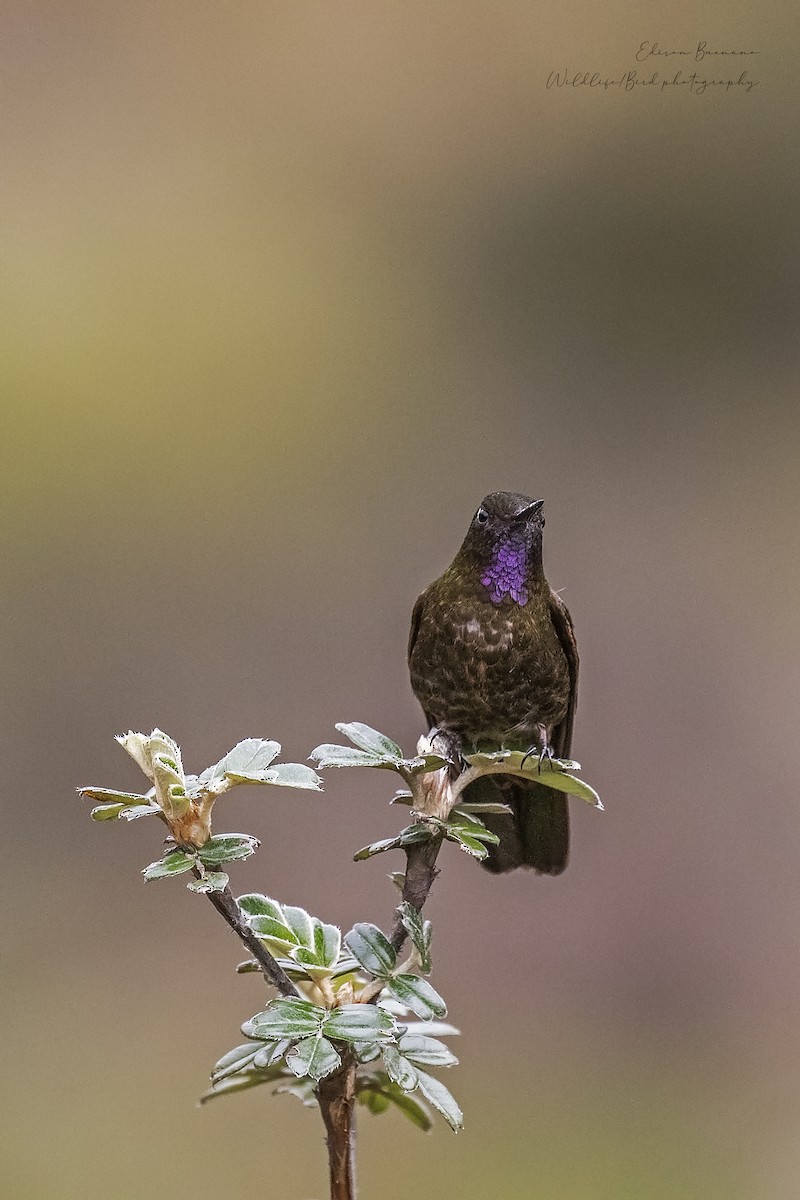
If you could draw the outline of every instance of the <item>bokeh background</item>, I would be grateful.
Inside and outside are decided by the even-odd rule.
[[[291,761],[332,736],[335,720],[365,719],[411,747],[422,727],[403,662],[409,614],[418,591],[449,562],[483,493],[503,487],[547,498],[547,572],[575,615],[583,662],[575,753],[608,805],[605,815],[574,805],[572,863],[563,878],[490,877],[451,847],[432,901],[436,980],[464,1034],[451,1084],[466,1110],[467,1132],[423,1137],[395,1115],[360,1120],[363,1195],[566,1200],[789,1200],[800,1193],[800,854],[795,759],[798,698],[798,38],[790,3],[478,3],[473,0],[367,4],[6,1],[3,11],[2,467],[4,828],[2,1180],[16,1200],[278,1195],[303,1200],[326,1195],[321,1127],[293,1100],[256,1092],[196,1110],[207,1072],[263,998],[257,979],[232,975],[241,952],[208,906],[174,880],[142,887],[139,871],[161,848],[153,825],[92,826],[73,789],[80,784],[136,786],[136,771],[111,736],[128,728],[170,730],[196,770],[246,735],[278,737]],[[352,863],[354,849],[397,828],[390,778],[331,773],[324,796],[242,790],[226,806],[222,827],[256,832],[263,848],[234,878],[338,922],[391,919],[390,862]],[[761,51],[744,65],[760,83],[750,94],[547,91],[551,69],[627,71],[643,38],[676,47],[707,44]]]

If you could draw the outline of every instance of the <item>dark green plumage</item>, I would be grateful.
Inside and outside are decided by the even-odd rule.
[[[516,748],[549,748],[557,758],[569,757],[577,691],[578,657],[571,619],[561,599],[549,588],[542,566],[543,503],[518,494],[500,492],[485,497],[459,551],[449,568],[422,593],[414,607],[409,643],[409,663],[412,686],[430,724],[466,746],[477,743]],[[486,865],[492,871],[506,871],[525,864],[547,874],[559,874],[567,863],[569,836],[566,798],[544,785],[497,777],[478,781],[469,791],[469,799],[500,799],[511,806],[513,814],[488,816],[485,823],[501,837],[500,845],[491,849]]]

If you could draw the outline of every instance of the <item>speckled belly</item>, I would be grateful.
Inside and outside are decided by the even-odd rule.
[[[443,614],[441,608],[420,624],[410,663],[413,689],[433,723],[475,740],[532,742],[540,724],[551,728],[565,716],[569,691],[569,667],[546,608],[522,607],[509,601],[499,606],[470,606],[469,613],[456,604]]]

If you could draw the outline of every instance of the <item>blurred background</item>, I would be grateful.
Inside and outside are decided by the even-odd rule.
[[[424,1137],[394,1114],[359,1121],[363,1196],[589,1200],[790,1200],[800,1192],[800,851],[794,771],[798,634],[798,42],[790,3],[457,3],[327,4],[7,0],[3,14],[2,468],[4,832],[2,1179],[17,1200],[279,1195],[296,1200],[327,1195],[321,1125],[292,1099],[256,1092],[195,1109],[209,1070],[264,998],[257,979],[232,974],[242,952],[212,910],[175,880],[142,886],[139,870],[161,852],[153,824],[92,825],[76,785],[138,787],[142,781],[112,735],[159,725],[180,741],[188,769],[202,769],[244,736],[277,737],[287,760],[301,760],[343,720],[367,720],[412,749],[422,722],[407,681],[405,643],[414,598],[453,556],[482,495],[500,488],[547,498],[547,573],[573,611],[583,660],[575,753],[608,806],[604,815],[574,803],[572,863],[563,878],[491,877],[449,846],[432,900],[436,982],[463,1032],[460,1067],[447,1079],[466,1111],[466,1133]],[[324,795],[241,790],[219,811],[218,828],[257,833],[262,851],[233,872],[237,891],[259,889],[338,923],[390,920],[396,859],[353,864],[355,849],[398,828],[389,775],[328,772]],[[627,72],[641,40],[759,50],[755,59],[714,62],[711,75],[759,79],[751,93],[545,89],[550,70]]]

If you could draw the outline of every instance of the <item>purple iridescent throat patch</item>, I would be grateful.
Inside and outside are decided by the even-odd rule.
[[[495,605],[499,605],[507,595],[518,605],[526,605],[528,598],[526,583],[528,560],[528,550],[523,536],[511,537],[496,546],[488,566],[481,576],[481,582],[489,591],[489,597]]]

